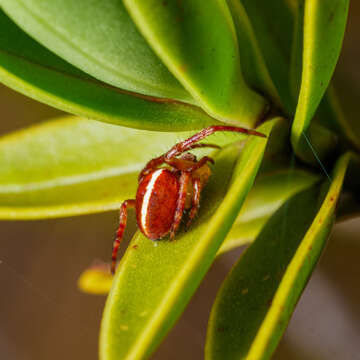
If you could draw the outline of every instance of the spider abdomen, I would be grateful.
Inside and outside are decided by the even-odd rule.
[[[170,232],[176,209],[179,190],[179,182],[177,176],[167,169],[158,169],[151,172],[141,180],[137,191],[136,200],[136,208],[137,222],[140,229],[144,235],[153,240],[162,238]]]

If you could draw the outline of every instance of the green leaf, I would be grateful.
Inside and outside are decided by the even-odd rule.
[[[248,87],[243,80],[235,31],[229,10],[225,2],[214,0],[207,0],[206,4],[201,0],[167,0],[163,1],[153,0],[125,0],[124,3],[137,26],[153,49],[168,68],[196,100],[207,113],[221,121],[253,127],[264,113],[265,101]],[[217,31],[210,31],[215,27]]]
[[[49,1],[35,0],[0,0],[0,4],[6,13],[25,31],[47,48],[70,63],[99,80],[122,89],[147,95],[171,98],[188,102],[195,102],[191,97],[171,74],[156,56],[139,33],[126,11],[121,1],[115,0],[100,1],[82,0],[53,0]]]
[[[297,150],[297,155],[304,161],[313,165],[319,165],[318,159],[321,161],[330,155],[332,151],[336,148],[339,136],[345,136],[349,135],[340,127],[344,123],[339,117],[339,112],[332,99],[330,103],[330,88],[320,103],[313,122],[301,138]],[[302,57],[303,51],[304,27],[304,22],[305,0],[297,0],[294,2],[295,18],[295,27],[293,41],[290,74],[290,79],[291,91],[293,99],[294,109],[298,102],[301,83],[303,61]]]
[[[330,85],[321,103],[317,112],[317,116],[321,125],[335,132],[353,147],[358,150],[360,149],[360,125],[356,115],[351,111],[344,111],[344,104],[342,103],[337,91],[335,89],[334,85]],[[347,91],[346,96],[350,96]],[[352,107],[357,107],[357,103],[355,106]]]
[[[304,11],[304,23],[302,73],[300,92],[298,103],[292,129],[292,143],[296,153],[303,158],[307,156],[302,155],[304,146],[307,146],[303,136],[309,128],[311,121],[322,98],[328,86],[340,53],[346,22],[349,4],[349,0],[306,0]]]
[[[122,201],[128,198],[133,198],[136,192],[138,173],[148,160],[161,154],[177,142],[190,136],[190,132],[174,133],[164,133],[135,130],[75,117],[66,117],[53,120],[0,138],[0,219],[30,219],[69,216],[117,209]],[[215,141],[220,145],[247,138],[243,135],[226,133],[209,137],[208,141]]]
[[[295,196],[281,207],[272,217],[258,237],[229,274],[218,294],[210,316],[206,348],[206,359],[232,359],[236,358],[253,359],[270,359],[285,329],[296,304],[322,251],[334,221],[334,213],[350,157],[347,153],[339,159],[334,170],[331,184],[326,186],[326,194],[319,199],[319,187],[312,188]]]
[[[297,168],[277,170],[273,173],[266,173],[262,176],[258,177],[253,187],[245,201],[243,206],[233,226],[219,252],[220,253],[230,250],[254,239],[259,234],[263,227],[276,210],[280,208],[282,204],[295,194],[311,186],[319,180],[319,176]]]
[[[100,337],[100,356],[101,360],[120,359],[143,359],[149,356],[177,319],[214,259],[219,248],[237,215],[246,195],[251,187],[260,164],[267,143],[266,139],[253,137],[248,140],[234,170],[234,165],[237,155],[234,147],[229,147],[217,153],[213,174],[203,192],[199,216],[189,232],[179,234],[174,242],[164,241],[152,242],[140,233],[135,236],[120,263],[104,311]],[[259,131],[269,134],[274,125],[280,123],[278,118],[261,125]]]
[[[259,0],[227,0],[230,9],[233,17],[238,39],[241,58],[241,62],[245,79],[254,87],[260,89],[270,96],[273,102],[289,113],[292,111],[288,77],[290,60],[291,46],[291,39],[293,31],[293,10],[289,5],[287,0],[267,1]],[[276,21],[272,20],[276,17]]]
[[[6,85],[34,99],[68,112],[107,122],[130,127],[164,131],[177,131],[201,128],[218,122],[214,119],[209,117],[200,108],[187,104],[175,101],[150,97],[128,92],[108,85],[95,79],[75,68],[46,49],[33,40],[22,31],[0,10],[0,81]]]

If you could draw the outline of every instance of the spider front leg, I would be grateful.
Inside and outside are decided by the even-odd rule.
[[[182,153],[186,151],[191,148],[194,148],[194,144],[208,136],[216,132],[223,131],[235,132],[242,133],[248,135],[253,135],[263,137],[267,136],[252,129],[247,129],[239,127],[233,126],[219,125],[216,125],[205,128],[199,132],[187,139],[174,145],[165,155],[164,153],[164,158],[169,159]]]
[[[171,227],[170,234],[170,239],[173,240],[176,232],[179,227],[185,208],[186,201],[189,182],[190,180],[191,182],[191,173],[189,172],[184,172],[186,171],[182,172],[179,180],[180,186],[179,192],[176,209],[173,222]]]
[[[162,155],[149,161],[145,166],[140,173],[138,177],[138,180],[141,181],[141,179],[153,170],[155,169],[164,163],[164,155]]]
[[[135,200],[126,200],[121,204],[120,211],[120,216],[119,225],[118,229],[116,233],[116,237],[113,244],[112,256],[111,269],[111,273],[114,274],[115,272],[117,255],[119,247],[121,243],[126,225],[127,221],[127,214],[128,208],[134,208],[136,204]]]

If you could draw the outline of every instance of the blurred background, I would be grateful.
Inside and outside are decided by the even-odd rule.
[[[0,222],[0,282],[1,286],[0,309],[0,358],[4,360],[36,359],[41,360],[79,359],[96,360],[99,328],[105,297],[82,294],[77,288],[77,280],[81,272],[92,263],[94,259],[109,260],[113,237],[119,215],[115,212],[108,213],[53,220],[24,222]],[[360,219],[345,222],[336,226],[323,256],[300,301],[283,339],[274,356],[276,360],[347,360],[360,359]],[[181,318],[151,359],[202,359],[207,321],[213,300],[222,281],[243,249],[237,249],[218,258]],[[0,104],[1,112],[0,133],[3,134],[61,114],[61,112],[24,97],[0,85]],[[342,54],[336,73],[340,91],[346,89],[354,99],[360,92],[360,71],[358,65],[360,61],[360,3],[352,2],[350,8],[350,16]],[[347,106],[348,115],[356,119],[360,116],[360,109]],[[136,228],[130,225],[128,233],[132,233]]]

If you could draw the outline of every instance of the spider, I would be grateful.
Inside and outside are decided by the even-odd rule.
[[[205,156],[198,160],[193,154],[186,152],[192,149],[205,147],[220,148],[219,145],[196,143],[204,138],[218,131],[229,131],[265,137],[265,135],[254,130],[231,126],[216,125],[205,128],[189,138],[176,144],[166,153],[149,161],[139,175],[139,183],[135,199],[126,200],[121,204],[119,225],[113,245],[111,271],[114,275],[118,250],[122,240],[127,220],[127,213],[129,208],[135,208],[137,223],[140,230],[146,237],[152,240],[160,239],[169,234],[172,241],[178,229],[185,210],[190,209],[186,227],[188,228],[196,215],[199,208],[201,191],[209,179],[211,172],[208,162],[214,163],[212,158]]]

